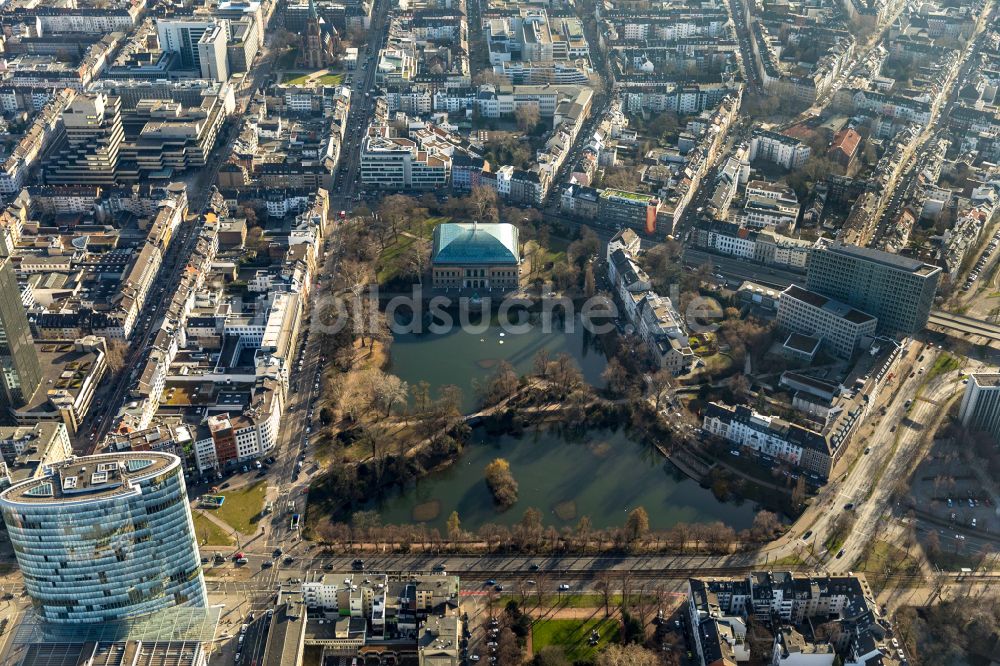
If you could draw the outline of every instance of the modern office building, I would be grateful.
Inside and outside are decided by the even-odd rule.
[[[820,338],[824,346],[832,355],[843,358],[850,358],[865,338],[874,336],[877,325],[877,319],[848,305],[792,284],[784,291],[778,303],[777,314],[777,325],[785,331]]]
[[[41,619],[56,624],[81,624],[111,621],[177,606],[205,607],[206,592],[180,458],[171,454],[149,451],[105,454],[69,459],[49,467],[46,474],[16,484],[0,493],[0,507],[24,580],[25,587]]]
[[[48,184],[87,185],[117,185],[116,174],[119,164],[119,152],[124,136],[119,98],[102,93],[77,95],[62,114],[63,132],[56,141],[44,162],[44,178]]]
[[[212,19],[178,18],[176,19],[157,19],[157,32],[160,48],[164,51],[178,53],[180,60],[180,68],[196,70],[204,77],[214,80],[225,80],[225,78],[206,77],[206,72],[225,72],[228,77],[228,69],[226,65],[228,38],[228,31],[223,20]],[[221,53],[221,61],[217,59]],[[203,61],[204,56],[208,61]]]
[[[878,250],[836,242],[813,250],[808,263],[806,286],[810,290],[844,302],[877,318],[879,333],[911,335],[923,329],[926,325],[942,269],[917,260]]]
[[[25,311],[15,273],[9,256],[0,255],[0,389],[0,405],[3,409],[0,418],[6,420],[10,417],[11,411],[22,406],[33,396],[41,381],[42,372]]]
[[[452,160],[448,153],[430,146],[425,148],[412,138],[391,136],[388,126],[370,128],[368,135],[362,141],[360,160],[360,175],[363,184],[386,189],[435,189],[447,187],[450,177]]]
[[[992,373],[978,373],[969,376],[959,413],[959,419],[963,426],[974,431],[980,431],[988,433],[1000,442],[1000,374]]]
[[[29,644],[19,666],[54,666],[58,664],[70,664],[90,666],[183,666],[207,666],[209,660],[205,644],[196,640],[131,640],[107,641],[42,642]]]
[[[196,45],[197,57],[201,78],[206,80],[222,82],[229,78],[228,57],[228,37],[226,26],[222,23],[217,23],[204,32]]]

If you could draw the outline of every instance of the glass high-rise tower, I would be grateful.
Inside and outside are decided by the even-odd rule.
[[[176,455],[158,452],[124,452],[67,459],[48,468],[46,475],[18,483],[0,493],[0,508],[24,578],[25,587],[40,617],[51,623],[76,624],[112,621],[178,606],[206,607],[207,594],[180,460]]]
[[[29,327],[25,310],[10,257],[0,253],[0,406],[4,407],[2,417],[6,417],[9,410],[23,405],[33,396],[41,381],[41,368]]]

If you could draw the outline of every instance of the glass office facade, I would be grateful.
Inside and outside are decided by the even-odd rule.
[[[146,452],[82,457],[67,463],[75,476],[69,478],[67,469],[51,470],[48,477],[19,483],[0,494],[0,505],[24,580],[37,612],[50,623],[80,623],[108,621],[178,606],[206,606],[206,592],[180,460],[171,454]],[[98,482],[80,488],[76,479],[100,474],[104,471]],[[118,472],[108,470],[117,463]]]

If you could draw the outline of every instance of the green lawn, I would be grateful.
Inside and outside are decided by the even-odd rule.
[[[381,286],[403,274],[412,258],[415,244],[423,242],[430,244],[433,233],[433,228],[439,224],[451,221],[449,217],[430,217],[425,221],[423,231],[424,242],[415,236],[419,236],[419,229],[412,229],[405,233],[400,233],[397,239],[390,239],[376,264],[377,281]]]
[[[531,272],[528,278],[533,282],[542,282],[551,281],[553,270],[555,266],[566,262],[566,250],[569,243],[557,238],[549,238],[548,247],[538,247],[536,242],[530,243],[533,247],[528,250],[531,254]]]
[[[234,540],[230,535],[217,525],[199,512],[195,511],[193,515],[194,528],[199,546],[229,546],[233,544]]]
[[[834,533],[829,535],[827,539],[824,542],[824,546],[829,553],[836,554],[843,546],[849,533],[847,534],[838,534]]]
[[[312,72],[287,72],[282,77],[282,83],[294,85],[303,85],[307,84],[312,76]],[[341,83],[345,77],[342,73],[332,74],[328,73],[311,79],[315,85],[336,85]]]
[[[932,366],[927,372],[927,376],[926,381],[929,382],[935,378],[948,372],[958,370],[961,364],[960,360],[946,352],[939,355]]]
[[[793,553],[773,561],[770,565],[777,566],[802,566],[807,563],[797,554]]]
[[[266,484],[263,480],[235,491],[225,491],[225,503],[215,511],[215,515],[243,534],[252,534],[256,529],[256,523],[263,508],[266,489]]]
[[[616,620],[594,618],[586,621],[572,620],[541,620],[534,624],[532,630],[532,649],[536,654],[548,645],[556,645],[562,647],[569,662],[590,661],[606,645],[617,640],[619,636],[619,626]],[[594,646],[588,645],[591,630],[596,628],[600,634],[599,642]]]
[[[854,569],[866,572],[873,580],[884,576],[890,564],[894,574],[889,578],[899,584],[901,577],[920,573],[919,561],[912,555],[907,556],[905,550],[884,541],[877,541],[866,561],[855,563]],[[905,578],[901,581],[910,586],[922,584],[922,579],[913,579]]]

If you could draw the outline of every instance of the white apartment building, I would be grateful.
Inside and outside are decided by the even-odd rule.
[[[799,466],[803,458],[803,440],[808,435],[815,437],[817,443],[823,442],[822,436],[795,425],[787,423],[778,418],[758,413],[743,405],[731,407],[712,402],[705,409],[703,419],[703,428],[707,433],[725,440],[737,446],[744,446],[795,466]]]
[[[362,143],[361,156],[361,180],[367,185],[387,189],[434,189],[446,187],[450,180],[451,167],[452,161],[450,156],[442,152],[433,150],[425,150],[410,138],[390,136],[390,129],[386,126],[371,128]]]
[[[787,170],[797,169],[804,165],[811,153],[811,149],[796,139],[774,132],[763,130],[755,130],[750,143],[750,159],[755,161],[759,159],[777,164]]]
[[[791,204],[775,199],[756,196],[749,196],[739,217],[744,226],[760,229],[773,229],[780,226],[791,228],[795,226],[799,212],[799,207],[797,203]]]
[[[754,260],[756,247],[756,234],[741,233],[739,230],[734,233],[723,233],[715,231],[708,231],[709,247],[718,252],[746,260]]]
[[[44,33],[88,33],[98,35],[102,35],[114,32],[130,33],[135,26],[137,18],[145,8],[145,2],[136,2],[128,9],[79,11],[78,13],[39,13],[38,20]]]
[[[635,254],[639,248],[639,237],[630,229],[624,229],[610,240],[607,250],[608,274],[622,303],[627,317],[659,365],[675,374],[680,374],[691,367],[695,356],[689,345],[687,331],[683,320],[670,299],[653,291],[649,277],[635,261]]]
[[[781,184],[763,180],[752,180],[747,183],[745,193],[747,197],[758,197],[782,202],[788,204],[798,204],[797,196],[792,188]]]
[[[514,169],[513,165],[504,165],[497,170],[496,175],[497,192],[499,197],[502,199],[509,197],[511,190],[511,185]]]

